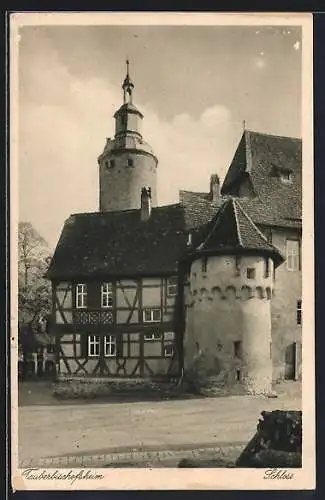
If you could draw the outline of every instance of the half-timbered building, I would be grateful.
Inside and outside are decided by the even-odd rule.
[[[195,344],[200,344],[200,329],[195,319],[196,298],[202,317],[213,319],[204,323],[210,330],[211,352],[215,349],[214,340],[218,338],[218,319],[212,311],[212,290],[218,288],[211,283],[211,295],[205,285],[213,268],[214,249],[209,248],[209,256],[200,253],[207,229],[220,210],[233,215],[228,225],[236,224],[237,248],[230,248],[220,271],[229,273],[229,283],[233,280],[232,273],[239,273],[246,288],[235,290],[235,299],[256,297],[261,288],[257,282],[266,248],[272,248],[272,255],[283,254],[275,266],[267,260],[265,265],[272,266],[272,292],[258,296],[261,301],[271,301],[269,325],[271,338],[262,357],[271,356],[274,378],[295,378],[299,377],[301,330],[301,140],[244,131],[221,190],[218,175],[211,176],[209,193],[181,191],[179,203],[165,206],[156,206],[156,174],[159,161],[150,146],[142,137],[140,127],[143,116],[133,103],[134,86],[128,71],[123,86],[123,104],[114,116],[116,123],[114,138],[106,140],[104,150],[98,158],[100,187],[99,212],[71,215],[66,221],[46,277],[52,281],[53,299],[52,322],[56,338],[58,371],[65,374],[122,377],[180,377],[184,368],[184,332],[190,331]],[[247,261],[237,214],[242,213],[243,226],[260,241],[260,253],[249,252]],[[233,356],[238,356],[240,340],[235,339]],[[231,209],[223,209],[230,199],[236,199]],[[223,242],[217,240],[215,252],[219,255]],[[225,323],[224,302],[218,305]],[[232,302],[228,301],[227,315],[232,315]],[[188,255],[201,255],[195,262],[188,259]],[[254,349],[254,335],[250,337],[250,348]],[[198,271],[199,264],[201,285],[197,287]],[[243,316],[247,308],[244,302],[240,309]],[[195,289],[195,300],[187,300]],[[236,328],[236,324],[230,321],[229,328]],[[254,310],[257,316],[264,306]],[[223,336],[228,331],[223,323]],[[223,216],[223,228],[228,226]]]

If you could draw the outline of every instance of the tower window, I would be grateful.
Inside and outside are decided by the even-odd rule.
[[[203,257],[202,260],[202,264],[201,262],[202,268],[202,273],[206,273],[207,271],[207,257]]]
[[[290,271],[295,271],[299,270],[300,264],[299,240],[290,240],[288,239],[286,243],[286,250],[287,266],[287,270]]]
[[[110,161],[110,168],[114,168],[115,166],[115,161],[116,160],[112,159]]]
[[[132,158],[128,158],[128,162],[127,163],[128,167],[132,167],[134,166],[134,162]]]
[[[239,276],[240,274],[240,266],[241,260],[239,256],[235,256],[235,270],[236,276]]]
[[[234,356],[240,359],[241,359],[242,355],[242,345],[241,341],[235,341],[234,344]]]
[[[247,268],[247,278],[250,279],[255,279],[256,273],[256,272],[255,268]]]
[[[302,302],[303,301],[299,300],[297,302],[297,308],[296,312],[297,316],[297,324],[300,325],[302,324]]]

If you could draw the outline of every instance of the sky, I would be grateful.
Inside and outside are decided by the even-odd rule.
[[[301,29],[297,26],[44,26],[23,26],[19,31],[18,75],[19,83],[19,220],[30,221],[51,246],[55,247],[65,220],[73,213],[97,211],[99,186],[97,158],[103,149],[107,138],[114,135],[114,113],[122,103],[122,82],[126,72],[125,59],[130,58],[130,72],[135,85],[134,102],[144,115],[142,130],[144,138],[153,148],[158,159],[158,201],[161,205],[177,202],[179,189],[208,191],[210,174],[217,173],[223,180],[243,131],[243,120],[247,129],[277,135],[301,137]]]

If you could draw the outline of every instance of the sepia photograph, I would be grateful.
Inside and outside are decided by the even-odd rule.
[[[11,339],[12,479],[14,489],[313,489],[315,480],[313,216],[312,17],[306,14],[207,14],[17,13],[12,16],[10,29],[11,259],[12,312]]]

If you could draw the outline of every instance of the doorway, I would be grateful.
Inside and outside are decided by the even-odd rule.
[[[297,342],[293,342],[286,347],[285,352],[285,379],[290,380],[297,380],[297,355],[298,351],[297,346]]]

